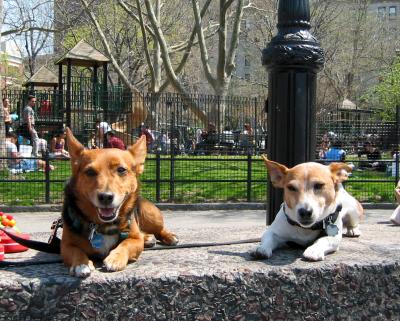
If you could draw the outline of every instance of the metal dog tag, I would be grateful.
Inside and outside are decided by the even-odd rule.
[[[339,228],[334,224],[331,223],[326,226],[325,231],[328,236],[334,236],[338,235],[339,231]]]
[[[95,230],[90,240],[92,247],[98,249],[103,247],[104,245],[104,239],[103,235],[98,233]]]

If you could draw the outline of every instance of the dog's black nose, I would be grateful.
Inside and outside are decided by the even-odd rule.
[[[302,219],[310,219],[312,215],[312,210],[313,209],[309,210],[303,208],[298,210],[299,217]]]
[[[98,193],[98,199],[99,201],[102,205],[107,206],[111,204],[113,202],[114,194],[109,192],[100,192],[102,193]]]

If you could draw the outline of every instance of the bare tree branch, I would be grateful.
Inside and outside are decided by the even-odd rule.
[[[139,90],[139,89],[130,82],[123,71],[118,64],[113,54],[106,38],[103,31],[94,14],[89,8],[88,4],[86,0],[80,0],[83,5],[85,9],[85,11],[96,28],[97,31],[103,45],[103,46],[107,53],[115,70],[127,88],[129,88],[138,94]]]

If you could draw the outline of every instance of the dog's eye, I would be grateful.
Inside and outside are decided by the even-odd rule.
[[[289,191],[293,192],[297,192],[297,188],[292,185],[288,185],[287,188]]]
[[[121,166],[117,168],[117,170],[118,174],[122,175],[126,173],[127,171],[127,169]]]
[[[323,189],[324,185],[323,183],[317,183],[315,184],[314,185],[314,190],[319,190]]]
[[[90,168],[86,170],[85,173],[87,176],[92,177],[96,176],[97,174],[97,172],[92,168]]]

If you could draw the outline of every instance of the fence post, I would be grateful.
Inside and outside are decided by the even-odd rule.
[[[160,176],[161,171],[160,166],[161,168],[160,152],[161,151],[157,150],[156,155],[156,201],[159,202],[161,201],[160,193],[161,185],[160,187],[161,183],[160,181],[161,179],[161,174]]]
[[[217,129],[219,137],[218,139],[220,142],[220,140],[221,134],[220,136],[221,130],[221,122],[220,117],[221,113],[220,108],[221,108],[220,104],[220,100],[221,96],[218,95],[217,98],[217,125],[218,123]]]
[[[252,177],[251,172],[252,174],[252,159],[251,154],[252,153],[248,152],[247,157],[247,202],[250,202],[251,200],[251,189],[252,181],[251,183]]]
[[[50,163],[49,152],[47,149],[44,155],[45,167],[45,203],[50,203]]]
[[[258,121],[257,117],[258,107],[257,99],[255,96],[254,101],[254,113],[255,117],[254,124],[254,142],[255,146],[254,150],[254,154],[257,155],[259,150],[258,139],[257,131],[258,125]]]
[[[175,114],[173,111],[171,114],[172,119],[171,120],[171,128],[170,149],[170,191],[169,200],[173,202],[175,195],[175,188],[174,179],[175,173],[174,175],[175,169],[175,143],[179,143],[177,137],[175,137],[176,133],[175,132]]]

